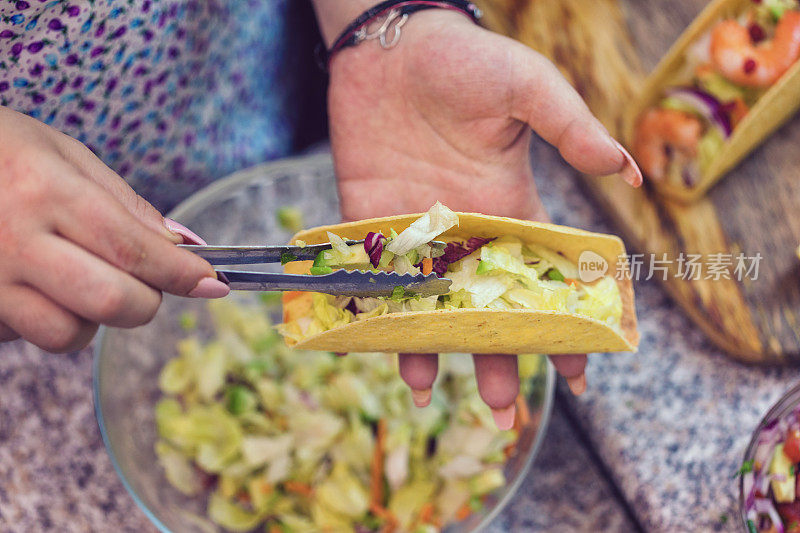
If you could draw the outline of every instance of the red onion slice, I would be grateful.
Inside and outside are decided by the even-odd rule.
[[[667,96],[674,98],[690,106],[706,119],[722,133],[723,138],[727,139],[732,134],[732,126],[728,115],[724,110],[722,103],[712,95],[704,91],[695,88],[687,87],[673,89],[667,92]]]
[[[769,516],[772,526],[777,533],[785,533],[783,522],[778,513],[772,501],[767,498],[755,498],[754,507],[757,513]]]

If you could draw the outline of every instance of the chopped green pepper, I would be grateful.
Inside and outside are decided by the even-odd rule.
[[[297,260],[297,256],[289,252],[285,252],[281,254],[281,265],[284,265],[290,262]]]
[[[231,385],[226,391],[226,403],[228,411],[235,415],[241,414],[256,406],[257,401],[253,392],[243,385]]]
[[[398,301],[402,299],[405,295],[405,291],[404,287],[400,286],[396,286],[393,290],[391,296],[388,298],[395,301]]]
[[[284,265],[287,263],[291,263],[293,261],[297,261],[297,256],[290,252],[285,252],[281,254],[281,264]]]
[[[310,270],[310,274],[315,275],[322,275],[329,274],[333,272],[332,268],[328,266],[312,266]]]
[[[297,232],[303,229],[304,225],[302,212],[296,207],[285,206],[278,209],[276,213],[276,217],[279,225],[285,230],[293,232]]]
[[[555,268],[550,268],[545,274],[550,280],[559,281],[565,281],[565,278],[561,272]]]

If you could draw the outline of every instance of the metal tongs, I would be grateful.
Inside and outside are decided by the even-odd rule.
[[[434,273],[413,275],[381,272],[337,270],[330,274],[318,275],[307,275],[255,272],[232,270],[217,270],[218,277],[229,285],[232,290],[273,291],[303,291],[320,292],[333,295],[367,297],[392,296],[397,287],[402,287],[404,295],[430,296],[446,294],[451,284],[450,279],[440,278]],[[281,263],[304,260],[314,260],[320,252],[332,248],[330,242],[316,245],[298,246],[225,246],[178,245],[179,247],[191,251],[214,265]],[[433,241],[429,244],[442,251],[447,244],[443,242]],[[347,240],[348,245],[363,244],[363,240]]]

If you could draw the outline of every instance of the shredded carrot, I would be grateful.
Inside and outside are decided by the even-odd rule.
[[[525,397],[521,394],[519,394],[516,399],[515,403],[516,407],[516,413],[513,428],[517,433],[518,437],[524,427],[531,421],[530,412]],[[512,457],[516,449],[516,441],[506,446],[503,451],[506,458]]]
[[[524,426],[530,422],[531,418],[529,408],[526,400],[524,396],[520,394],[516,400],[516,417],[520,422],[521,426]]]
[[[265,494],[269,494],[273,492],[274,488],[271,484],[265,481],[261,481],[257,486],[258,489],[260,493]]]
[[[298,317],[306,315],[311,309],[313,305],[313,297],[311,293],[299,291],[288,291],[282,296],[284,322],[288,322]]]
[[[695,76],[702,77],[703,75],[710,74],[714,73],[714,70],[711,64],[708,63],[704,63],[697,66],[695,70]]]
[[[377,424],[377,432],[373,454],[370,476],[370,503],[375,506],[382,506],[384,498],[383,483],[384,453],[386,433],[386,420],[380,419]]]
[[[430,502],[426,502],[420,509],[419,514],[419,518],[420,522],[425,523],[432,523],[434,516],[434,506]]]
[[[394,533],[394,532],[397,528],[397,524],[393,522],[391,522],[386,524],[381,528],[380,533]]]
[[[568,284],[568,285],[572,285],[577,287],[579,281],[573,278],[565,278],[564,282]]]
[[[311,496],[313,493],[313,489],[310,485],[303,483],[289,480],[284,483],[284,488],[289,492],[304,496]]]
[[[287,430],[288,428],[288,422],[287,418],[283,417],[278,417],[274,419],[274,420],[279,429],[283,430]]]
[[[282,302],[287,303],[299,297],[303,296],[306,293],[302,291],[287,291],[282,293]]]
[[[433,265],[432,262],[432,258],[423,258],[422,263],[422,273],[425,275],[431,274]]]
[[[280,526],[274,524],[272,525],[271,525],[269,529],[269,533],[283,533],[283,531]]]
[[[460,507],[456,513],[455,517],[459,521],[464,520],[471,515],[472,511],[470,507],[468,502]]]
[[[503,450],[504,456],[507,460],[513,456],[516,449],[516,443],[514,443],[507,445]]]
[[[726,105],[731,105],[730,114],[733,128],[749,113],[749,108],[741,97],[736,97],[733,101]]]
[[[383,520],[388,524],[392,524],[396,525],[398,521],[391,511],[390,511],[381,505],[371,504],[369,510],[377,517]]]

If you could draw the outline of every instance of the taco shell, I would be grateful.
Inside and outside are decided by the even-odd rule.
[[[800,60],[798,60],[778,81],[761,96],[725,142],[719,153],[701,175],[694,187],[688,187],[649,180],[658,191],[668,197],[684,202],[690,202],[699,198],[773,132],[790,118],[800,106]],[[673,45],[645,82],[639,97],[626,113],[624,123],[624,135],[629,147],[633,145],[636,121],[645,110],[657,104],[663,95],[663,91],[684,68],[688,49],[720,20],[738,16],[752,4],[751,0],[713,0],[695,19]]]
[[[287,344],[302,349],[341,352],[380,352],[425,353],[459,352],[472,353],[545,353],[549,354],[624,351],[635,351],[639,337],[636,324],[632,283],[628,276],[616,276],[622,303],[621,334],[600,321],[581,315],[551,311],[474,309],[420,311],[388,314],[356,321],[306,338],[297,343],[287,338]],[[627,265],[616,265],[625,255],[624,245],[618,237],[554,225],[471,213],[458,213],[460,223],[437,238],[446,241],[462,241],[472,237],[493,237],[514,236],[526,243],[538,244],[560,253],[577,265],[580,253],[590,249],[608,262],[607,275],[614,276],[618,269],[627,269]],[[310,245],[328,242],[327,231],[348,239],[362,239],[371,231],[389,234],[391,228],[400,233],[423,214],[409,214],[315,228],[297,233],[292,241],[301,240]],[[287,263],[286,272],[307,274],[311,261]]]

